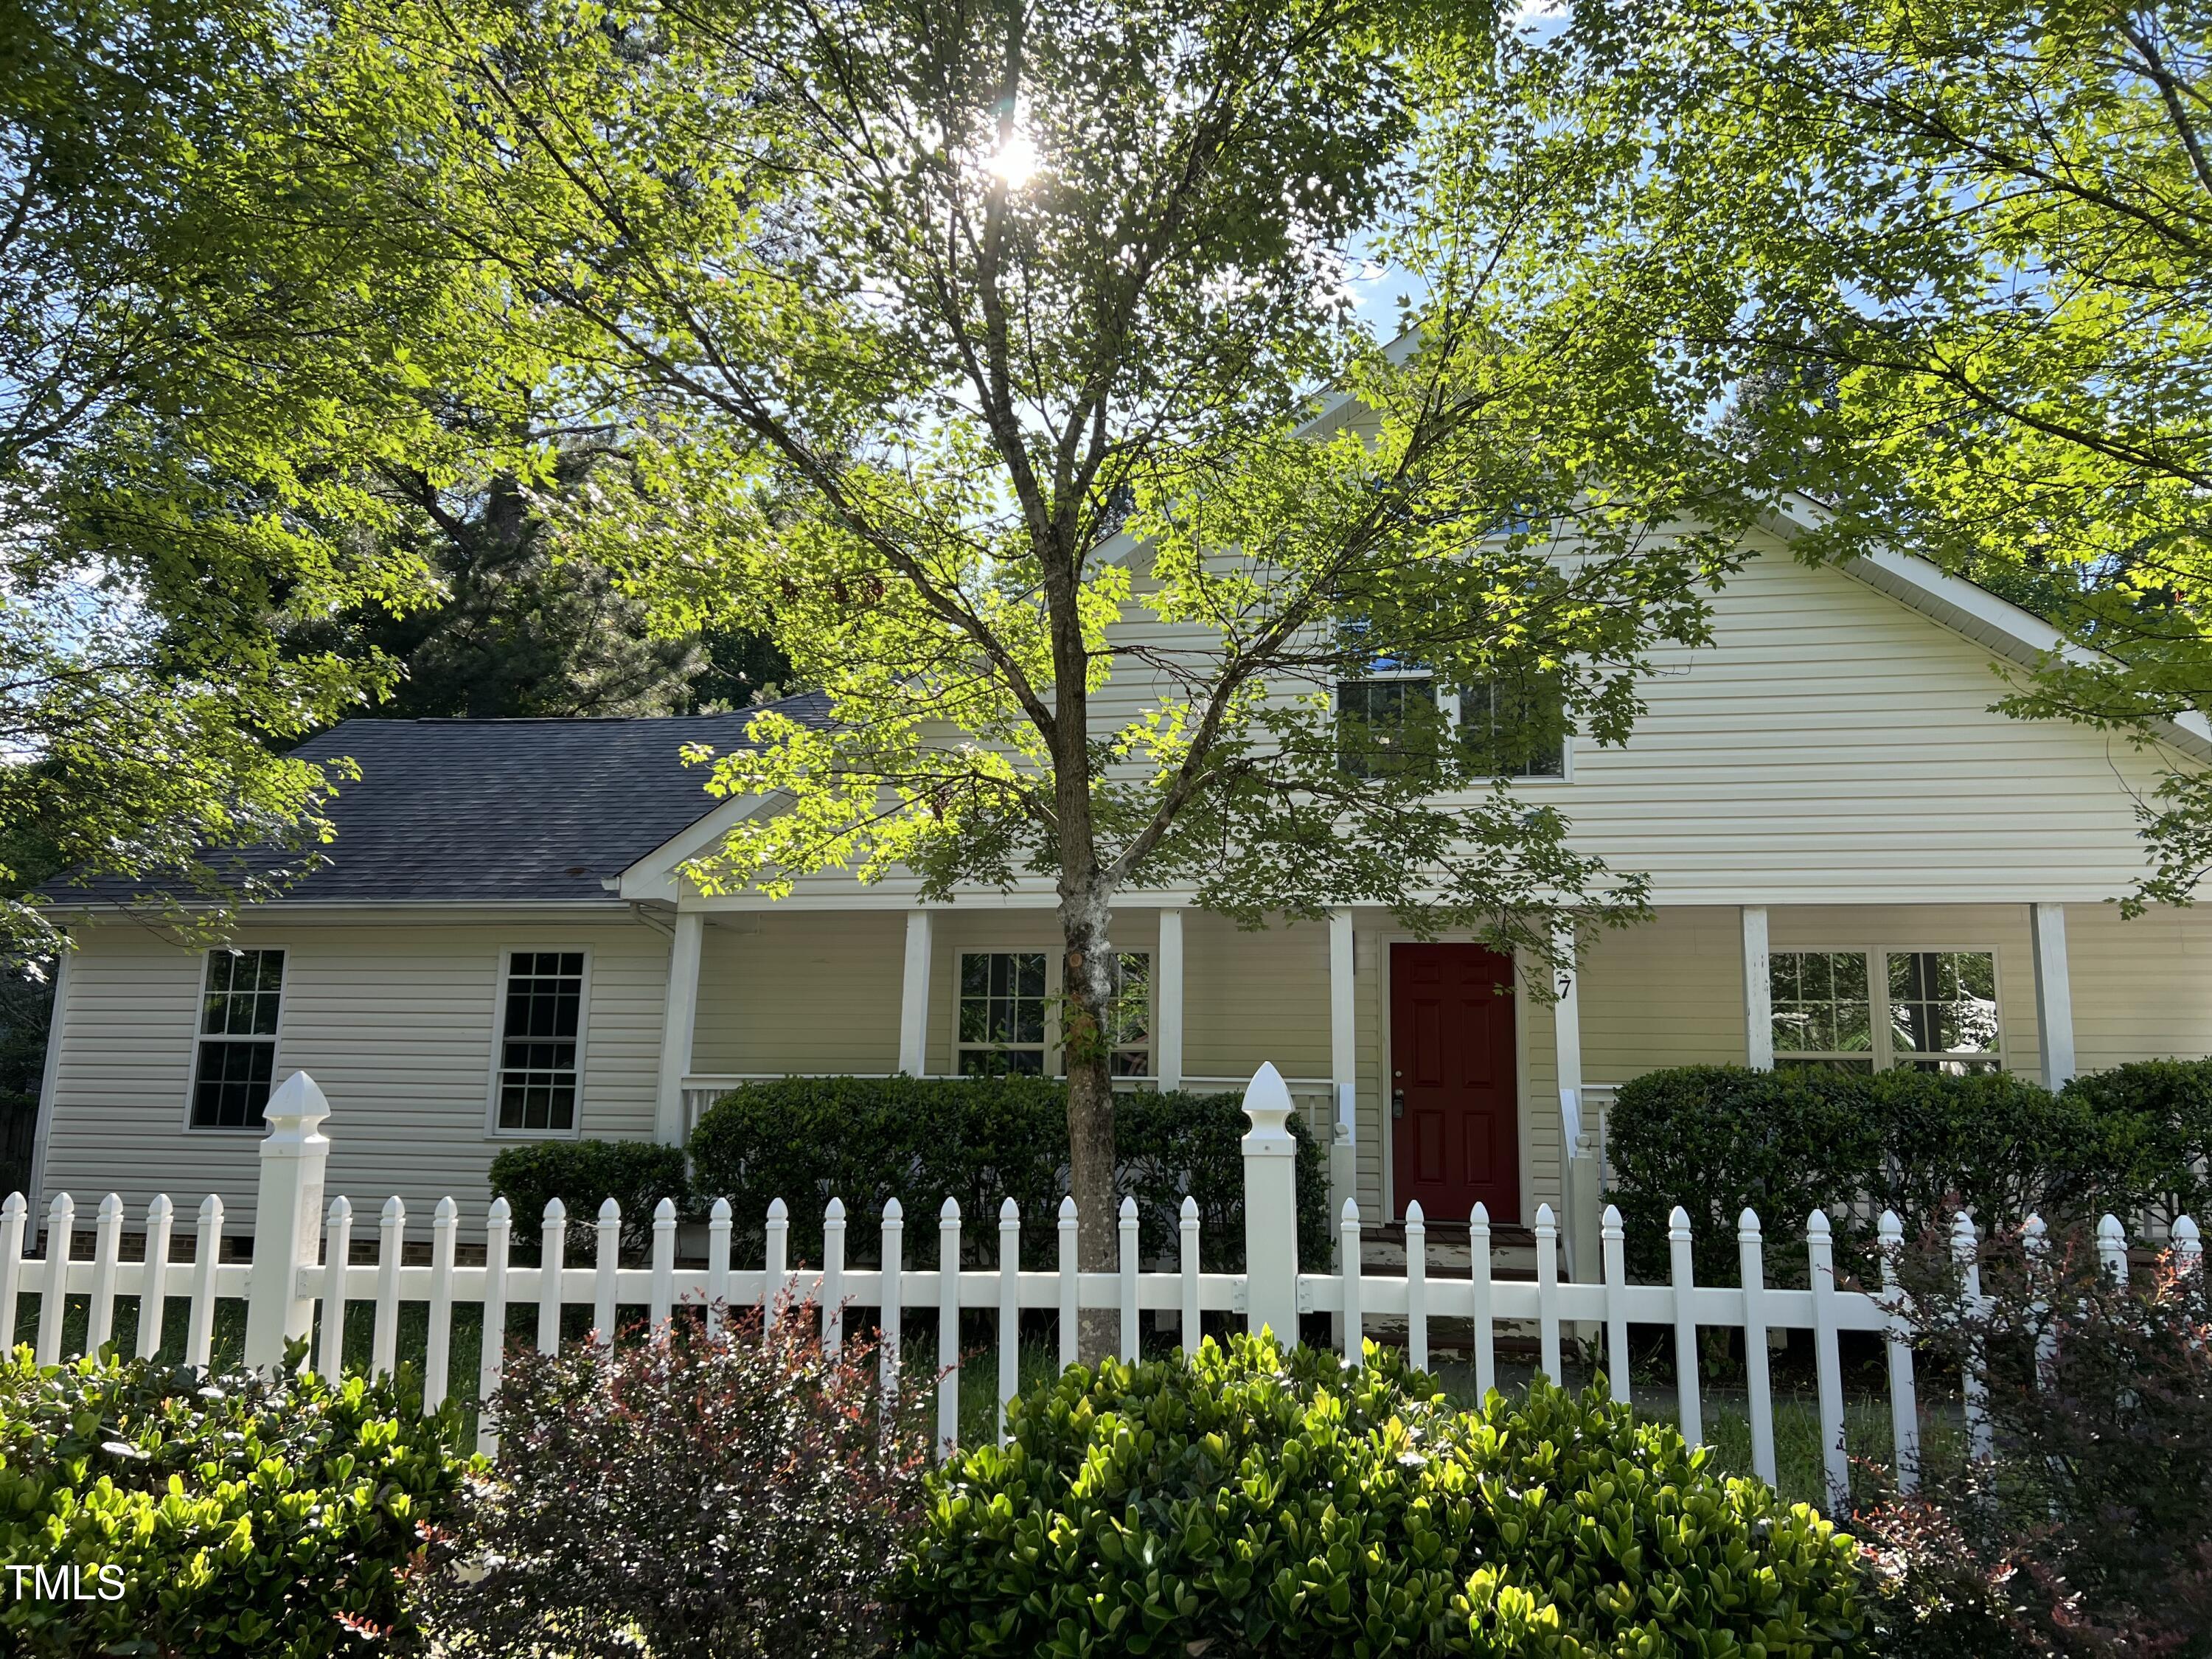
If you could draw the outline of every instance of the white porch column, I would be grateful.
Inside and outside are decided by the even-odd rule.
[[[1349,1137],[1355,1133],[1356,1060],[1353,921],[1351,910],[1341,908],[1331,912],[1328,933],[1331,1074],[1337,1122]]]
[[[690,1068],[695,1034],[704,915],[678,910],[673,923],[656,1103],[656,1140],[667,1145],[683,1145],[686,1136],[683,1079]]]
[[[1158,913],[1158,941],[1152,976],[1153,1071],[1161,1091],[1178,1091],[1182,1085],[1184,1012],[1183,913],[1179,908],[1162,908]]]
[[[917,908],[907,913],[900,1024],[899,1070],[916,1078],[925,1074],[928,1019],[929,981],[932,957],[932,912]]]
[[[1342,908],[1330,913],[1328,939],[1330,1074],[1334,1121],[1328,1132],[1328,1153],[1330,1217],[1340,1218],[1345,1203],[1357,1195],[1356,1114],[1357,1079],[1354,933],[1352,912]],[[1340,1229],[1331,1228],[1339,1257],[1341,1254]]]
[[[1741,906],[1743,991],[1748,1067],[1757,1070],[1772,1070],[1774,1064],[1768,916],[1765,907]]]
[[[1583,1074],[1577,943],[1571,923],[1555,927],[1553,945],[1559,960],[1567,965],[1554,969],[1556,999],[1553,1007],[1556,1071],[1561,1115],[1560,1169],[1567,1226],[1564,1229],[1567,1270],[1570,1277],[1579,1277],[1583,1258],[1585,1198],[1595,1199],[1580,1192],[1583,1161],[1581,1155]]]
[[[2037,902],[2030,906],[2042,1081],[2046,1088],[2056,1088],[2075,1077],[2076,1066],[2063,904]]]

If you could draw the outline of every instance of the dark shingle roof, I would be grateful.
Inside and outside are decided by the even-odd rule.
[[[682,763],[683,745],[702,741],[720,750],[743,745],[750,710],[713,716],[617,719],[349,720],[300,747],[302,759],[350,757],[361,768],[359,781],[343,784],[327,811],[338,830],[324,865],[284,892],[289,902],[612,899],[601,884],[721,804],[704,790],[711,769]],[[809,725],[827,720],[827,698],[806,693],[775,706]],[[100,881],[89,897],[128,897]]]

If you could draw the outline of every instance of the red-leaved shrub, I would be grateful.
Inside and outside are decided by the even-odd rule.
[[[2172,1255],[2134,1265],[2124,1285],[2104,1267],[2087,1236],[2041,1243],[2013,1232],[1987,1240],[1980,1250],[1981,1303],[1965,1297],[1947,1239],[1931,1236],[1905,1251],[1899,1267],[1927,1351],[1939,1366],[1983,1376],[1993,1455],[1930,1463],[1919,1494],[1891,1501],[1861,1518],[1891,1652],[1919,1659],[2002,1659],[2027,1655],[2172,1659],[2212,1653],[2212,1330],[2205,1271]]]
[[[424,1626],[448,1652],[635,1659],[641,1645],[657,1659],[867,1654],[885,1638],[878,1587],[919,1517],[926,1441],[897,1407],[886,1413],[873,1348],[860,1341],[826,1353],[814,1310],[804,1304],[785,1307],[769,1333],[757,1310],[729,1322],[717,1339],[686,1316],[648,1340],[575,1346],[551,1358],[514,1350],[493,1407],[502,1441],[497,1463],[469,1483],[453,1540],[419,1589]]]

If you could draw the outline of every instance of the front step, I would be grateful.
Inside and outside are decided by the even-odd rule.
[[[1469,1224],[1440,1221],[1425,1224],[1425,1252],[1428,1272],[1431,1278],[1468,1278],[1473,1267]],[[1517,1224],[1492,1223],[1490,1231],[1492,1276],[1498,1279],[1534,1280],[1536,1263],[1535,1241],[1532,1230]],[[1395,1277],[1405,1273],[1407,1234],[1402,1221],[1363,1225],[1361,1232],[1361,1264],[1363,1270]]]

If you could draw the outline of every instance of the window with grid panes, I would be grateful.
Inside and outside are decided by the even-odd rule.
[[[189,1121],[196,1128],[259,1129],[270,1091],[280,1013],[285,952],[265,950],[215,950],[208,953]]]
[[[1773,951],[1770,957],[1770,988],[1775,1064],[1863,1072],[1904,1067],[1956,1073],[1996,1069],[2002,1063],[1994,954],[1990,952],[1813,951]]]
[[[1145,1077],[1152,1075],[1151,1024],[1151,953],[1141,951],[1125,951],[1118,954],[1116,988],[1109,1018],[1111,1043],[1110,1068],[1115,1076]]]
[[[1012,1074],[1042,1075],[1046,1047],[1046,957],[1043,951],[969,951],[961,954],[956,1069],[963,1075]]]
[[[1465,689],[1460,694],[1458,740],[1474,766],[1496,778],[1559,779],[1565,777],[1566,728],[1563,696],[1556,679],[1540,677],[1496,681]]]
[[[583,999],[584,956],[580,951],[523,951],[510,952],[504,987],[496,1113],[496,1126],[502,1131],[556,1133],[573,1133],[577,1122],[579,1088],[578,1054]]]

